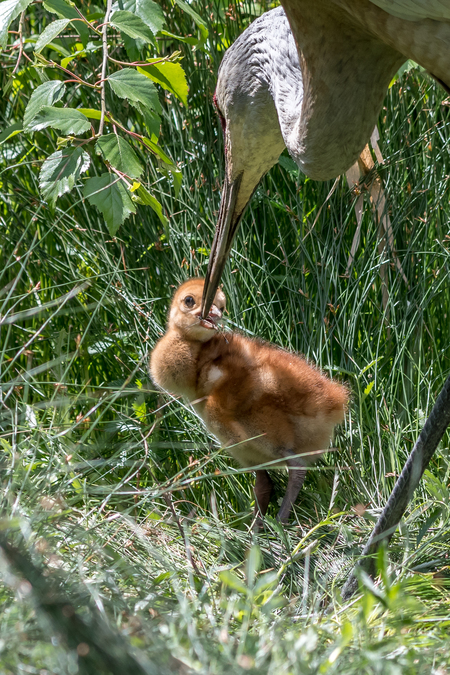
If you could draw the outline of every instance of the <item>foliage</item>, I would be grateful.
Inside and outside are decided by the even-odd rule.
[[[156,197],[149,192],[144,175],[145,156],[149,151],[158,162],[161,170],[173,173],[175,186],[179,186],[181,175],[177,166],[159,145],[161,103],[154,82],[187,104],[188,88],[179,53],[175,51],[165,56],[154,56],[165,20],[161,7],[152,0],[142,0],[124,3],[108,1],[105,13],[86,1],[81,9],[61,0],[49,0],[43,4],[24,0],[6,0],[0,13],[0,31],[2,46],[7,46],[7,32],[11,23],[20,13],[18,36],[9,49],[11,56],[18,50],[17,60],[5,90],[14,92],[13,109],[8,115],[12,124],[3,131],[3,143],[21,132],[41,149],[40,189],[43,197],[53,209],[59,197],[72,191],[86,172],[91,174],[83,193],[88,202],[97,207],[104,217],[111,235],[115,234],[126,218],[136,211],[136,203],[148,204],[166,226],[167,220]],[[20,69],[22,57],[26,59],[27,67]],[[53,133],[41,134],[44,129],[53,129]]]
[[[448,186],[449,102],[442,90],[414,68],[400,75],[389,91],[378,123],[385,164],[375,167],[384,183],[396,249],[384,246],[369,200],[365,199],[359,248],[349,268],[348,261],[357,226],[354,205],[364,187],[351,192],[344,178],[323,185],[304,178],[285,155],[258,188],[235,244],[223,282],[229,301],[228,326],[303,352],[327,372],[349,382],[352,389],[351,411],[335,439],[336,449],[310,472],[290,526],[281,528],[270,516],[260,535],[249,532],[253,477],[236,468],[205,432],[189,407],[156,393],[147,373],[148,354],[163,329],[173,287],[190,275],[205,273],[220,194],[222,140],[211,102],[220,55],[262,8],[257,3],[185,5],[161,6],[166,23],[156,38],[161,59],[180,49],[189,87],[188,108],[169,90],[159,105],[164,151],[184,173],[177,190],[174,177],[123,130],[84,145],[56,146],[53,128],[18,133],[41,70],[26,66],[2,102],[3,129],[1,140],[0,418],[2,531],[33,565],[21,567],[5,554],[1,561],[0,663],[2,672],[83,673],[87,656],[99,658],[94,641],[82,638],[75,649],[67,632],[52,625],[50,613],[69,605],[77,612],[78,623],[122,635],[126,654],[158,672],[201,673],[445,673],[450,667],[448,631],[449,439],[446,435],[390,547],[379,554],[377,586],[362,577],[359,597],[342,604],[339,591],[382,507],[449,370],[449,217]],[[112,238],[101,213],[82,198],[114,180],[104,166],[104,151],[122,161],[124,140],[134,154],[124,159],[147,180],[131,193],[121,179],[113,186],[131,214]],[[52,69],[44,107],[92,108],[99,91],[74,87],[85,98],[69,99]],[[43,160],[71,149],[59,180],[73,186],[52,202],[53,164],[40,176]],[[31,3],[24,18],[23,35],[42,35],[50,23],[46,8]],[[116,97],[124,129],[144,131],[143,111]],[[132,198],[134,192],[158,199],[169,223]],[[55,43],[81,62],[96,55],[80,56],[68,37],[70,25]],[[3,84],[9,82],[18,57],[4,51]],[[42,601],[39,591],[50,587],[60,604]],[[41,570],[44,582],[25,583],[33,570]],[[204,20],[208,35],[197,26],[192,11]],[[280,497],[286,478],[276,473]],[[99,672],[113,672],[112,667],[95,662]],[[45,58],[56,60],[49,47],[42,48]],[[36,43],[23,43],[28,55]],[[111,218],[118,217],[111,199]],[[118,96],[108,85],[107,96]]]

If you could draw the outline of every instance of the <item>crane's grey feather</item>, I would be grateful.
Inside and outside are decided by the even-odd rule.
[[[388,13],[403,20],[416,21],[421,19],[444,20],[450,21],[450,3],[446,0],[370,0],[376,5]]]

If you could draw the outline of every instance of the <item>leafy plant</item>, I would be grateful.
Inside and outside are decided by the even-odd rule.
[[[23,115],[22,128],[15,122],[4,130],[0,141],[5,142],[21,132],[35,138],[40,148],[49,147],[40,137],[44,129],[51,129],[50,144],[56,142],[56,149],[48,153],[41,166],[39,180],[42,195],[52,208],[60,196],[73,190],[82,176],[92,174],[84,183],[83,196],[102,213],[112,236],[135,209],[137,204],[150,205],[165,226],[168,222],[160,203],[145,178],[145,155],[150,152],[163,174],[171,173],[176,194],[181,184],[181,171],[159,143],[161,104],[155,83],[187,105],[188,86],[178,52],[154,56],[160,50],[158,40],[164,34],[176,37],[162,30],[165,20],[161,7],[152,0],[108,0],[105,13],[87,3],[82,9],[63,0],[45,0],[43,13],[40,5],[29,0],[6,0],[0,4],[0,46],[6,48],[10,23],[19,16],[18,31],[12,31],[13,41],[9,49],[18,51],[16,66],[6,89],[18,93],[27,84],[33,87]],[[191,40],[195,44],[203,44],[208,34],[200,17],[186,4],[178,0],[178,4],[193,16],[201,31],[201,38]],[[19,70],[23,56],[29,64],[24,70]]]

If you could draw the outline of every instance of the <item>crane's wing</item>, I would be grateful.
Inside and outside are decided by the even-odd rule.
[[[450,0],[371,0],[371,2],[393,16],[406,20],[415,21],[426,19],[430,19],[440,21],[450,21]]]

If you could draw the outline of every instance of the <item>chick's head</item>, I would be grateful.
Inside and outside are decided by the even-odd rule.
[[[190,279],[179,287],[175,293],[170,308],[168,325],[169,329],[176,329],[180,331],[186,339],[194,341],[206,342],[212,338],[217,327],[217,323],[222,317],[226,304],[226,299],[224,293],[218,288],[212,305],[208,315],[204,320],[201,316],[201,306],[204,283],[204,279]]]

